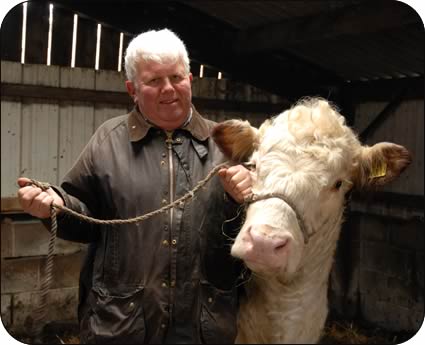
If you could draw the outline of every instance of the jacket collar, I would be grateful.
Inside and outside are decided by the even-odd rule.
[[[130,141],[135,142],[140,140],[144,138],[148,132],[150,128],[155,128],[154,124],[147,120],[140,112],[136,105],[129,114],[128,120],[128,124]],[[182,129],[189,131],[195,138],[201,141],[205,141],[210,136],[210,132],[209,127],[206,120],[199,114],[192,104],[192,117],[189,122]]]

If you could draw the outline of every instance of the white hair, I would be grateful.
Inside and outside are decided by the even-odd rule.
[[[157,30],[159,31],[153,30],[144,32],[133,38],[126,49],[125,58],[125,69],[128,80],[135,82],[137,75],[137,68],[140,61],[154,61],[160,63],[174,63],[180,61],[183,63],[186,73],[189,74],[190,70],[188,53],[183,42],[175,33],[168,29]]]

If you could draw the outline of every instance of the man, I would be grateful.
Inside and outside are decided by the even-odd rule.
[[[138,224],[111,226],[89,224],[62,214],[58,215],[58,236],[68,240],[88,243],[88,254],[83,266],[80,278],[80,290],[79,317],[82,343],[232,343],[236,334],[237,295],[236,289],[240,266],[229,255],[231,240],[238,228],[234,221],[240,204],[251,192],[251,174],[240,165],[219,170],[219,177],[214,177],[192,201]],[[45,192],[28,184],[28,179],[20,178],[18,196],[24,211],[40,218],[49,218],[51,202],[66,206],[78,212],[101,219],[131,218],[151,211],[171,202],[193,188],[212,168],[225,160],[209,135],[214,123],[201,117],[191,103],[191,89],[192,75],[189,68],[189,58],[184,44],[173,32],[166,30],[144,32],[131,41],[126,51],[125,64],[127,78],[126,87],[135,104],[133,111],[105,122],[95,133],[59,187],[53,187]]]

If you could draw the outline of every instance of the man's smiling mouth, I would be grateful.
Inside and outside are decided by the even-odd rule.
[[[177,102],[177,99],[173,99],[171,100],[166,100],[160,101],[160,104],[167,104],[165,105],[171,104]]]

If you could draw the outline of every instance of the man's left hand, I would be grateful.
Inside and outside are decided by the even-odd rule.
[[[219,170],[218,174],[221,180],[222,185],[225,190],[235,201],[239,203],[243,203],[245,199],[252,194],[252,184],[253,178],[250,171],[241,165],[238,165],[227,168],[224,168]]]

